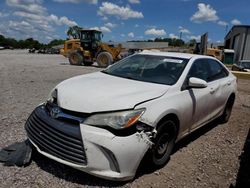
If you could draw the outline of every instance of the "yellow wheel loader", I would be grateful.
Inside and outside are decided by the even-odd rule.
[[[119,60],[120,56],[119,55],[121,51],[122,47],[120,44],[116,47],[109,46],[109,45],[101,42],[101,39],[103,35],[101,31],[89,29],[81,29],[80,32],[80,39],[73,39],[65,41],[64,46],[64,48],[60,50],[60,54],[64,55],[67,59],[68,58],[71,65],[84,65],[89,66],[93,64],[96,61],[99,67],[106,67],[110,65],[116,61]]]

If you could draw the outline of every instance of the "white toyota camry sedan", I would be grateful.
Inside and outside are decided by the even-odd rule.
[[[128,57],[100,72],[77,76],[62,82],[52,90],[48,101],[38,106],[30,115],[25,126],[29,140],[40,153],[52,159],[64,164],[102,178],[116,180],[128,180],[133,178],[143,157],[147,154],[153,165],[158,166],[164,165],[168,160],[176,142],[200,127],[217,118],[226,123],[229,119],[234,102],[237,88],[236,79],[221,62],[212,57],[190,54],[145,51]]]

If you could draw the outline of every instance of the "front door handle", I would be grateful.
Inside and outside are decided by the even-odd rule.
[[[213,86],[215,87],[211,87],[210,90],[210,94],[214,94],[219,88],[219,86]]]
[[[227,85],[231,85],[231,81],[229,81],[228,80]]]
[[[210,92],[212,95],[215,91],[215,89],[213,88],[212,89],[211,87]]]

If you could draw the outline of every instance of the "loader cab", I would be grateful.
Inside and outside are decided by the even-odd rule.
[[[82,46],[84,50],[89,50],[91,52],[96,52],[98,48],[100,41],[101,43],[102,36],[103,36],[101,31],[95,30],[81,30],[81,39],[80,37],[81,44],[81,48]]]

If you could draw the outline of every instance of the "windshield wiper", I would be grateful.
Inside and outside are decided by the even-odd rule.
[[[116,76],[122,78],[124,78],[132,80],[139,80],[140,82],[140,80],[128,75],[124,75],[114,74],[108,72],[104,70],[100,71],[101,72],[109,75]]]
[[[110,74],[110,73],[104,70],[101,70],[103,71],[99,71],[106,74]]]
[[[139,79],[138,78],[127,75],[123,75],[125,76],[121,75],[120,77],[132,80],[143,81]]]

